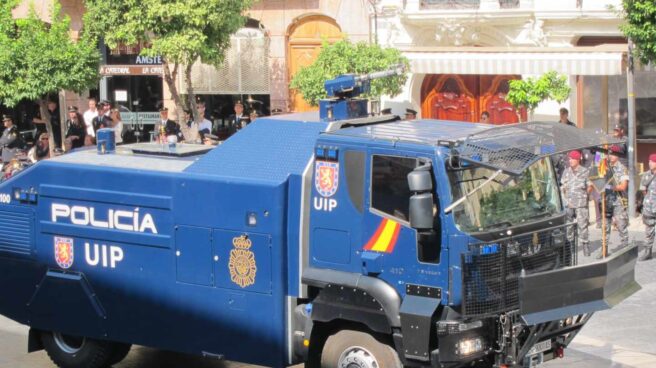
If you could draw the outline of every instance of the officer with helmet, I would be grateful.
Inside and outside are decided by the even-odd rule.
[[[576,219],[579,242],[582,245],[585,256],[590,256],[590,252],[588,229],[589,214],[588,205],[588,194],[592,188],[589,178],[589,170],[580,164],[582,154],[578,151],[572,151],[568,153],[569,162],[569,166],[564,172],[561,181],[562,190],[565,195],[567,204],[567,218],[568,222],[572,222]]]

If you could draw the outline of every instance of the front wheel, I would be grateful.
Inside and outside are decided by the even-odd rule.
[[[108,366],[114,350],[114,346],[111,342],[96,340],[88,338],[67,335],[56,332],[42,332],[41,337],[43,345],[50,359],[60,368],[102,368]]]
[[[326,340],[321,357],[321,368],[402,368],[401,362],[395,350],[389,345],[381,342],[369,334],[362,332],[350,330],[343,330],[332,335]]]

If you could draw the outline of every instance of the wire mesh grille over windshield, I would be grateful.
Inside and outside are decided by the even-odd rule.
[[[460,159],[518,175],[533,163],[544,157],[579,149],[604,145],[623,143],[625,139],[613,137],[604,133],[586,129],[581,129],[565,124],[549,122],[532,122],[515,124],[491,128],[479,133],[472,134],[455,146],[457,155]]]

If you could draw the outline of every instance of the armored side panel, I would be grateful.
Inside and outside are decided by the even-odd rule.
[[[251,125],[214,150],[202,156],[182,158],[130,154],[121,146],[113,155],[99,155],[93,150],[80,151],[38,164],[0,185],[0,197],[7,199],[0,208],[0,285],[10,298],[0,300],[0,313],[34,328],[137,344],[196,354],[207,354],[255,364],[279,367],[288,364],[291,355],[287,333],[292,309],[287,313],[286,297],[288,293],[287,272],[298,277],[301,210],[288,208],[290,202],[298,205],[299,197],[290,198],[290,182],[293,178],[295,191],[302,186],[302,176],[312,155],[313,141],[325,126],[293,121],[269,121],[263,119]],[[14,192],[32,193],[24,200],[15,199]]]

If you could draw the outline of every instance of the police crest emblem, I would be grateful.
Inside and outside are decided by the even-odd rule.
[[[54,254],[55,260],[59,267],[63,269],[68,269],[73,265],[74,261],[74,252],[73,239],[60,237],[54,237]]]
[[[336,193],[339,183],[339,164],[334,162],[317,161],[315,165],[315,186],[319,194],[324,197],[331,197]]]
[[[232,242],[235,249],[231,249],[228,267],[230,272],[231,281],[243,288],[251,285],[255,283],[257,268],[254,254],[250,249],[252,245],[252,241],[245,235],[233,238]]]

